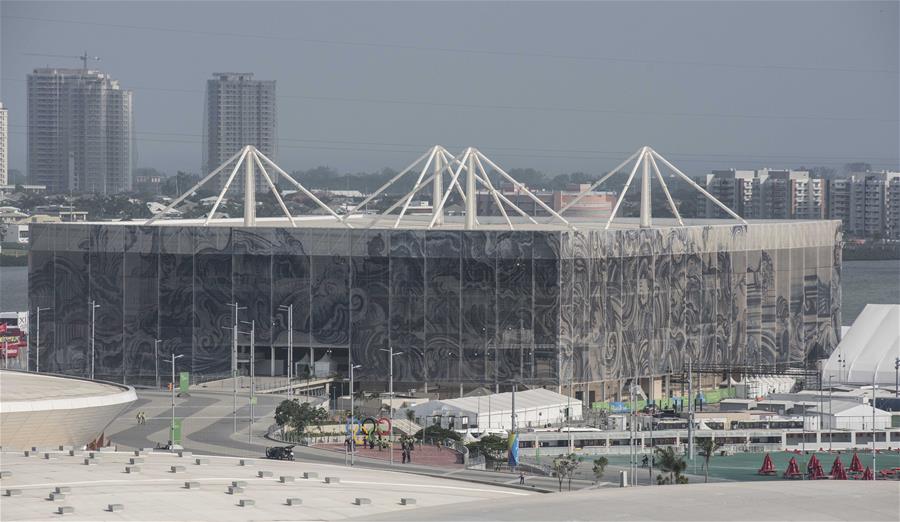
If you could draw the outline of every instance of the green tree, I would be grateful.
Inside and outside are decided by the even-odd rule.
[[[178,171],[176,175],[165,179],[161,184],[160,189],[161,193],[167,196],[179,196],[196,184],[202,178],[196,174]]]
[[[705,482],[708,482],[710,461],[715,452],[724,446],[723,443],[715,441],[714,437],[712,436],[708,438],[698,439],[697,444],[698,444],[699,454],[704,457]]]
[[[595,478],[595,482],[599,481],[602,477],[604,473],[605,468],[608,464],[608,459],[602,456],[593,460],[593,465],[592,470]]]
[[[280,427],[289,426],[297,433],[303,433],[310,424],[319,425],[328,418],[328,412],[323,408],[311,406],[307,402],[300,403],[296,400],[285,400],[280,403],[275,412],[275,421]]]
[[[441,440],[451,439],[457,441],[461,441],[461,436],[456,431],[443,428],[438,425],[431,425],[423,428],[416,432],[413,437],[424,442],[429,439],[436,440]]]
[[[659,467],[662,472],[668,473],[668,478],[661,474],[657,476],[657,480],[658,484],[686,484],[688,479],[681,474],[686,470],[687,465],[682,456],[678,455],[672,447],[655,448]]]
[[[552,468],[559,482],[559,491],[562,491],[562,485],[564,481],[568,480],[568,490],[571,491],[571,482],[575,472],[580,463],[576,455],[574,454],[560,455],[553,459]]]
[[[507,448],[507,440],[494,434],[485,434],[478,440],[466,445],[471,450],[476,450],[485,456],[488,460],[499,461],[503,461]]]
[[[407,409],[405,413],[405,415],[406,419],[412,423],[416,422],[415,421],[415,413],[412,409]]]

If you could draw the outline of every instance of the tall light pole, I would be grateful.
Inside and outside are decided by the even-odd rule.
[[[36,351],[35,355],[36,357],[36,365],[35,372],[39,374],[40,368],[40,317],[41,311],[47,311],[52,310],[52,307],[37,307],[36,312]]]
[[[91,380],[94,380],[95,374],[95,314],[96,309],[100,307],[100,305],[97,305],[95,300],[91,300],[91,305],[91,369],[90,376]]]
[[[688,360],[688,418],[689,422],[688,427],[688,432],[689,460],[693,462],[694,454],[694,432],[693,428],[694,418],[693,397],[692,374],[692,359],[689,355]]]
[[[895,397],[900,397],[900,356],[895,359]]]
[[[833,388],[832,381],[834,376],[829,374],[829,453],[832,449],[832,444],[834,424],[834,419],[832,413],[832,398]]]
[[[255,383],[254,379],[255,375],[255,320],[248,321],[242,321],[242,323],[249,324],[251,327],[249,334],[250,338],[250,355],[249,359],[250,371],[250,387],[249,396],[250,418],[250,425],[251,429],[254,421],[254,387]]]
[[[394,353],[392,345],[387,349],[380,349],[381,351],[385,351],[389,353],[389,389],[390,401],[389,406],[390,414],[389,412],[390,430],[389,436],[390,450],[390,463],[392,467],[394,463],[394,443],[393,432],[394,410],[393,371],[393,358],[396,356],[403,355],[403,352]]]
[[[175,399],[175,361],[180,358],[184,357],[184,354],[175,356],[173,353],[172,358],[164,361],[171,363],[171,416],[170,439],[172,445],[175,444],[175,410],[176,406]]]
[[[233,327],[223,327],[232,330],[232,342],[231,365],[231,378],[233,382],[233,432],[237,433],[237,379],[238,367],[237,358],[238,324],[238,312],[242,309],[246,309],[246,307],[240,307],[237,302],[229,303],[225,306],[233,307],[234,311],[233,320]]]
[[[287,357],[288,387],[287,393],[288,399],[291,399],[293,392],[293,385],[292,381],[293,377],[293,304],[286,306],[281,304],[278,308],[281,310],[286,310],[288,313],[288,353]]]
[[[155,339],[154,342],[155,364],[155,384],[157,391],[160,387],[159,361],[159,345],[163,341],[159,339]]]
[[[873,475],[873,484],[877,479],[877,475],[878,475],[876,463],[877,446],[876,445],[876,381],[881,362],[880,360],[875,367],[872,378],[872,399],[871,403],[872,411],[872,433],[873,439],[872,443],[873,449],[873,461],[872,465]],[[886,441],[887,439],[887,433],[886,435]]]
[[[351,403],[350,418],[350,435],[351,439],[350,450],[350,465],[354,466],[355,442],[355,434],[354,429],[355,423],[354,400],[354,369],[361,368],[361,365],[353,365],[352,361],[349,368],[350,380],[350,399]]]

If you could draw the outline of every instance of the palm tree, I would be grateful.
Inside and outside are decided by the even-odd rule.
[[[687,479],[681,475],[686,469],[687,465],[683,458],[675,452],[674,448],[670,447],[654,449],[658,458],[658,465],[661,471],[669,474],[669,477],[665,478],[660,474],[657,479],[659,484],[677,484],[686,483]]]
[[[705,473],[705,482],[708,483],[709,469],[709,464],[712,456],[717,450],[724,446],[723,443],[715,441],[715,437],[711,437],[702,439],[698,439],[698,444],[699,454],[704,457],[705,467],[704,465]]]

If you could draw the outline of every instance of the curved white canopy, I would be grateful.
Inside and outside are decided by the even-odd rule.
[[[895,385],[895,362],[900,356],[900,305],[868,304],[852,325],[826,363],[823,372],[823,382],[861,384],[872,384]]]

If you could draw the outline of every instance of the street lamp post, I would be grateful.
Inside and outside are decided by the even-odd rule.
[[[250,432],[252,429],[252,425],[255,420],[254,410],[255,394],[255,320],[251,320],[250,347],[250,390],[249,394],[250,398],[249,400],[250,412],[250,424],[248,430],[248,437]]]
[[[829,453],[832,449],[832,442],[834,426],[834,421],[832,413],[832,398],[833,388],[832,381],[834,376],[829,374]]]
[[[287,394],[289,401],[292,397],[293,393],[293,385],[292,381],[293,377],[293,304],[286,306],[281,304],[278,308],[282,310],[286,310],[288,313],[288,352],[287,356],[288,378],[288,385]]]
[[[250,339],[250,353],[249,357],[250,379],[249,401],[250,419],[250,428],[248,428],[248,436],[253,424],[255,420],[254,409],[255,365],[255,319],[250,321],[240,321],[251,326],[250,332],[240,332],[243,333],[249,333]]]
[[[629,458],[630,456],[629,465],[630,463],[629,469],[631,484],[635,484],[636,465],[635,442],[635,411],[636,404],[634,399],[635,387],[633,381],[629,388],[629,393],[631,401],[631,412],[629,426],[629,435],[630,439],[629,444]]]
[[[694,455],[694,426],[693,428],[694,418],[693,391],[692,374],[692,359],[689,355],[688,360],[688,421],[689,419],[688,428],[689,461],[693,461]]]
[[[236,356],[234,366],[239,362],[249,362],[250,372],[250,389],[248,399],[250,413],[248,429],[248,444],[252,443],[252,427],[254,420],[254,407],[255,397],[254,393],[255,355],[255,320],[249,321],[241,321],[239,322],[251,325],[250,331],[239,331],[236,324],[234,330],[234,335],[241,334],[250,336],[250,350],[249,359],[244,361],[239,361]],[[234,397],[234,431],[237,431],[237,414],[236,391]],[[236,375],[234,379],[236,383]]]
[[[155,364],[155,384],[157,390],[160,386],[159,363],[159,346],[162,341],[159,339],[154,340]]]
[[[355,424],[354,399],[354,369],[361,368],[361,365],[353,365],[352,361],[349,368],[350,380],[350,399],[351,403],[350,416],[350,437],[351,441],[350,448],[350,465],[354,466],[355,444],[355,435],[354,428]]]
[[[176,418],[175,387],[175,361],[180,358],[184,357],[184,354],[175,356],[173,353],[171,359],[163,361],[171,363],[171,415],[170,438],[171,445],[175,445],[175,423]]]
[[[392,345],[387,349],[381,349],[381,351],[387,351],[389,354],[389,386],[390,402],[389,407],[390,411],[389,415],[390,427],[389,439],[390,447],[390,463],[392,467],[394,464],[394,440],[393,436],[394,406],[393,375],[393,360],[394,356],[398,356],[403,354],[403,352],[394,353]]]
[[[91,300],[91,369],[90,376],[91,380],[94,380],[95,374],[95,323],[96,325],[95,316],[95,310],[101,306],[97,305],[95,300]]]
[[[877,480],[878,473],[876,463],[877,446],[876,443],[876,395],[876,385],[877,375],[881,362],[880,360],[875,367],[872,378],[872,398],[871,402],[872,412],[872,435],[873,439],[872,444],[872,451],[873,461],[872,465],[873,475],[873,482]],[[887,433],[886,435],[886,441],[887,439]]]
[[[36,354],[35,352],[36,360],[36,365],[35,372],[39,374],[40,368],[40,317],[41,311],[47,311],[52,310],[52,307],[37,307],[36,312]]]
[[[242,309],[246,309],[246,307],[240,307],[237,302],[226,304],[226,306],[233,307],[234,311],[233,322],[233,327],[223,327],[232,330],[232,342],[231,365],[231,378],[233,382],[233,432],[237,433],[237,378],[238,368],[237,357],[238,323],[238,312]]]
[[[900,397],[900,357],[895,358],[895,397]]]

